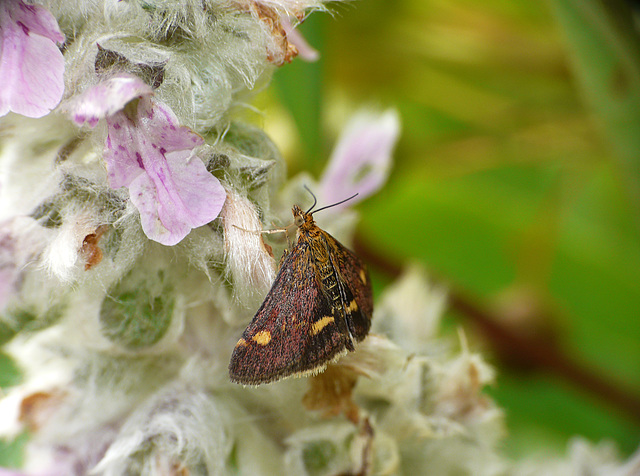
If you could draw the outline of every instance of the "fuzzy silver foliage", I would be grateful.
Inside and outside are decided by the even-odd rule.
[[[267,83],[275,67],[291,59],[278,18],[294,19],[323,5],[318,0],[102,0],[44,1],[65,33],[65,96],[60,109],[38,120],[10,114],[0,120],[0,343],[21,369],[24,379],[0,399],[0,434],[13,438],[28,430],[30,438],[25,450],[24,474],[107,475],[219,475],[452,474],[501,475],[556,474],[634,474],[639,457],[623,464],[605,448],[575,442],[568,460],[510,462],[497,451],[504,432],[502,411],[482,392],[495,376],[481,356],[470,351],[461,332],[460,344],[439,337],[438,328],[447,293],[431,285],[420,268],[412,268],[376,302],[372,333],[358,348],[319,376],[282,381],[257,388],[240,387],[228,381],[227,366],[232,348],[273,279],[275,264],[256,229],[290,221],[289,204],[310,200],[300,185],[314,183],[306,174],[284,184],[284,161],[263,131],[236,119],[255,89]],[[154,88],[154,98],[171,107],[180,121],[206,139],[195,155],[224,186],[228,199],[219,219],[195,229],[177,245],[168,248],[146,238],[126,188],[110,189],[102,156],[107,126],[78,127],[63,112],[76,96],[118,72],[137,75]],[[349,210],[330,213],[329,231],[348,244],[356,214]]]

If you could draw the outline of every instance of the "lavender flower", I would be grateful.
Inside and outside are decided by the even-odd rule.
[[[167,106],[151,99],[152,89],[138,78],[130,76],[115,76],[91,88],[74,100],[68,107],[75,122],[95,126],[100,118],[106,118],[108,129],[103,156],[107,166],[109,183],[112,188],[128,187],[131,201],[140,212],[142,228],[150,239],[169,246],[179,243],[192,229],[210,222],[217,217],[225,201],[226,194],[218,179],[207,171],[204,164],[195,153],[195,148],[203,144],[205,140],[188,128],[180,125],[176,116]],[[126,104],[131,104],[131,108],[125,111]]]
[[[204,164],[194,153],[193,149],[204,142],[202,138],[187,128],[179,126],[176,116],[167,107],[144,97],[139,102],[135,116],[130,118],[123,112],[117,113],[107,119],[109,130],[104,155],[108,170],[110,184],[113,188],[128,186],[132,202],[140,212],[142,228],[149,238],[169,246],[178,243],[194,228],[212,221],[219,213],[225,201],[225,192],[219,181],[207,171]]]
[[[62,44],[65,38],[52,14],[41,6],[25,4],[22,0],[3,0],[0,4],[0,76],[2,83],[0,90],[0,116],[4,116],[10,111],[30,117],[41,117],[49,113],[60,101],[64,88],[63,78],[64,68],[64,58],[55,43]]]

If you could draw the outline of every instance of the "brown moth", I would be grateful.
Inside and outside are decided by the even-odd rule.
[[[236,383],[251,385],[267,383],[291,376],[300,376],[318,373],[344,353],[355,350],[355,343],[363,340],[369,331],[373,308],[372,289],[367,269],[356,255],[315,224],[311,210],[305,212],[295,205],[292,210],[298,233],[297,241],[291,250],[283,255],[277,276],[263,303],[235,346],[229,365],[230,379]]]

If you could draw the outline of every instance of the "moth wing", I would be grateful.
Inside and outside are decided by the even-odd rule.
[[[347,337],[337,329],[332,304],[322,290],[316,274],[312,256],[306,242],[295,246],[282,263],[273,285],[255,316],[234,348],[229,367],[230,379],[235,382],[252,385],[270,382],[290,375],[309,373],[319,370],[345,349]]]
[[[367,268],[354,253],[345,247],[329,234],[324,232],[327,247],[334,250],[331,254],[332,261],[339,274],[338,281],[340,285],[344,309],[344,314],[349,331],[356,341],[362,341],[368,333],[370,328],[373,309],[373,299],[371,283]]]

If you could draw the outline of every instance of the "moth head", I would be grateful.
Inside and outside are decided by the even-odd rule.
[[[309,226],[313,225],[314,221],[312,215],[319,211],[339,205],[347,201],[352,199],[358,195],[357,193],[339,202],[314,210],[317,203],[317,198],[306,185],[304,187],[312,196],[314,200],[313,205],[305,212],[298,206],[294,204],[292,211],[294,218],[294,222],[297,227],[302,227],[305,223]]]
[[[303,225],[305,222],[305,213],[299,206],[295,205],[294,204],[292,211],[294,218],[294,224],[299,227]]]

